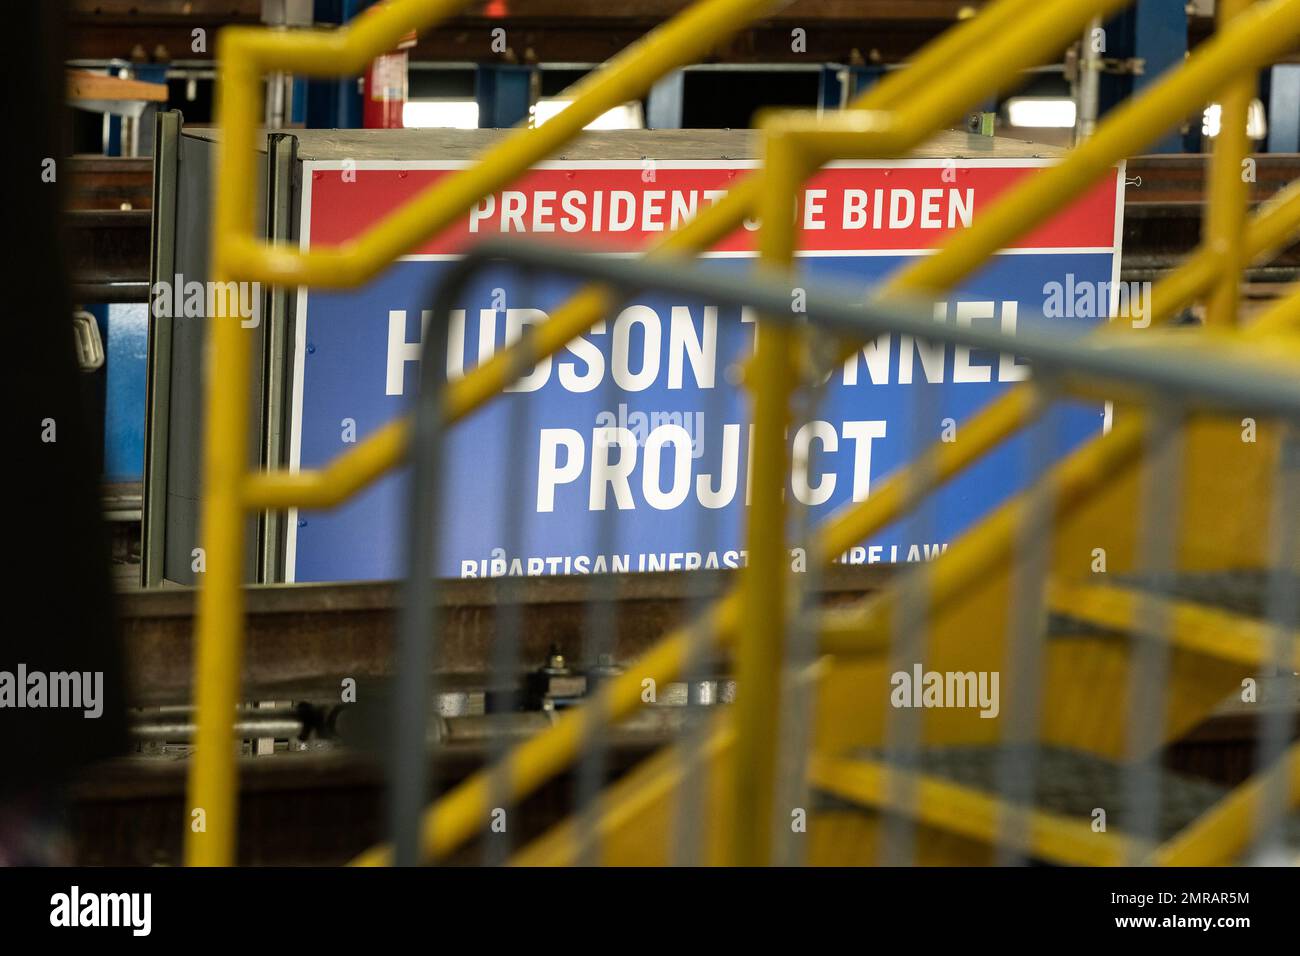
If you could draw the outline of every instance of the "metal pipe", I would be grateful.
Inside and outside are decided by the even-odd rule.
[[[230,865],[234,860],[237,802],[235,754],[231,734],[231,714],[238,698],[243,647],[243,579],[245,516],[241,494],[243,478],[248,469],[249,388],[251,357],[249,334],[236,315],[211,318],[210,346],[213,354],[207,384],[201,525],[206,567],[198,601],[194,663],[194,683],[198,725],[188,774],[185,843],[187,865]],[[253,229],[252,205],[229,203],[232,182],[243,177],[249,189],[256,182],[251,159],[256,121],[257,75],[245,61],[223,60],[218,109],[232,133],[223,145],[224,161],[218,164],[218,191],[213,227],[215,237]],[[220,283],[235,279],[218,243],[214,243],[213,278]]]
[[[808,173],[794,143],[779,137],[768,137],[764,159],[766,188],[761,199],[760,273],[785,290],[779,318],[758,324],[756,350],[745,381],[754,396],[750,460],[752,492],[747,531],[748,560],[740,580],[743,608],[740,635],[735,655],[738,691],[730,843],[731,863],[747,866],[767,865],[771,856],[782,653],[785,641],[789,555],[786,549],[786,484],[791,470],[786,442],[796,358],[804,343],[793,327],[791,302],[806,290],[791,290],[795,241],[795,204],[798,186]]]
[[[805,290],[806,320],[843,337],[865,339],[887,332],[910,335],[924,341],[1009,353],[1028,362],[1054,367],[1066,384],[1086,380],[1134,386],[1145,394],[1172,393],[1199,409],[1253,408],[1261,414],[1290,416],[1300,410],[1300,385],[1286,360],[1295,350],[1271,342],[1268,349],[1252,348],[1247,340],[1190,335],[1172,337],[1156,349],[1149,342],[1093,337],[1085,330],[1065,330],[1040,318],[1023,316],[1014,334],[999,329],[935,322],[931,305],[903,295],[861,303],[860,293],[824,280]],[[790,284],[763,274],[732,276],[702,267],[689,258],[670,261],[606,257],[517,240],[492,238],[479,244],[454,266],[446,282],[464,283],[463,273],[474,272],[495,261],[511,261],[628,289],[666,289],[728,307],[747,307],[773,321],[793,327],[805,317],[790,312]]]
[[[1249,160],[1248,109],[1256,87],[1255,74],[1251,70],[1224,86],[1219,95],[1220,117],[1219,131],[1214,144],[1208,176],[1207,205],[1204,226],[1204,245],[1224,263],[1206,304],[1206,325],[1228,328],[1236,323],[1243,266],[1241,236],[1244,228],[1249,190],[1246,165]],[[1221,33],[1229,29],[1234,19],[1241,18],[1253,0],[1218,0],[1216,29]]]
[[[1072,373],[1129,378],[1140,372],[1149,385],[1216,402],[1253,405],[1263,402],[1281,411],[1300,406],[1300,388],[1289,386],[1285,369],[1265,383],[1254,365],[1236,367],[1223,374],[1216,364],[1232,363],[1221,347],[1188,348],[1178,363],[1153,350],[1100,347],[1098,342],[1079,350],[1024,323],[1017,335],[937,324],[928,310],[903,303],[861,303],[828,294],[824,288],[808,291],[808,313],[827,318],[827,326],[863,336],[890,329],[908,332],[920,338],[1009,352],[1057,366],[1071,365]],[[789,286],[764,277],[745,277],[740,283],[685,262],[669,263],[600,258],[502,240],[482,244],[453,266],[439,293],[434,315],[446,314],[471,274],[495,259],[506,259],[636,289],[666,287],[708,297],[721,304],[747,305],[778,318],[789,304]],[[579,745],[591,713],[603,711],[615,720],[638,708],[641,677],[651,676],[658,680],[679,671],[690,647],[685,629],[677,629],[647,655],[634,675],[624,674],[602,687],[600,706],[567,712],[548,732],[528,740],[506,758],[515,794],[526,792],[563,766]],[[487,778],[480,773],[461,784],[425,815],[423,848],[427,856],[439,856],[475,829],[487,796]],[[1098,476],[1130,457],[1142,432],[1118,427],[1109,437],[1052,472],[1053,495],[1060,508],[1068,508]],[[981,529],[977,539],[953,551],[936,576],[934,600],[940,603],[1002,552],[1017,523],[1015,507],[1009,505]],[[743,605],[738,593],[733,590],[712,611],[713,628],[723,637],[736,631]],[[875,601],[854,626],[857,635],[869,639],[883,604]],[[359,857],[356,863],[368,865],[387,863],[390,851],[381,846]],[[1200,367],[1184,376],[1188,356],[1196,356]]]
[[[1077,61],[1078,75],[1076,86],[1077,113],[1075,131],[1075,145],[1087,139],[1095,132],[1099,113],[1099,84],[1102,62],[1097,40],[1102,34],[1102,20],[1098,17],[1090,21],[1080,42],[1080,53]]]

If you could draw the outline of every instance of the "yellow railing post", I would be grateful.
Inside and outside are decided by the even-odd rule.
[[[786,525],[785,495],[790,466],[787,444],[797,334],[786,322],[759,320],[755,353],[746,377],[753,399],[752,488],[747,537],[748,562],[742,577],[742,620],[735,653],[736,699],[736,744],[730,860],[737,865],[766,865],[771,854],[782,656],[788,612],[786,598],[789,558],[785,543]],[[805,175],[795,143],[778,134],[765,138],[765,189],[761,202],[760,254],[762,268],[791,276],[795,239],[794,215],[795,195]],[[792,288],[792,312],[802,291]]]
[[[242,327],[238,315],[212,316],[211,349],[207,387],[203,509],[200,528],[205,564],[198,601],[194,673],[196,730],[188,777],[184,858],[189,865],[229,865],[234,861],[236,813],[236,760],[233,721],[239,688],[243,638],[243,553],[245,516],[241,493],[248,462],[250,331]],[[260,97],[257,67],[249,61],[226,56],[223,48],[219,114],[232,133],[221,147],[213,232],[224,236],[253,228],[252,186],[255,182],[252,138]],[[214,243],[214,280],[222,283],[236,278]]]
[[[196,728],[187,782],[185,858],[187,865],[231,865],[235,860],[237,816],[237,769],[233,723],[239,694],[243,651],[243,599],[244,533],[247,508],[245,484],[249,469],[248,446],[251,343],[238,315],[210,315],[212,325],[206,387],[203,486],[200,532],[204,564],[198,598],[193,678]],[[212,279],[221,284],[248,280],[239,263],[240,239],[253,236],[255,228],[255,136],[259,123],[262,72],[272,65],[312,72],[364,65],[365,59],[389,47],[409,28],[425,25],[463,5],[464,0],[438,0],[434,3],[408,1],[378,7],[347,30],[286,32],[240,28],[222,30],[217,44],[220,73],[217,114],[223,130],[217,166],[212,237]]]
[[[1206,303],[1206,324],[1222,328],[1236,324],[1241,274],[1246,263],[1243,259],[1241,238],[1245,223],[1249,190],[1247,165],[1250,160],[1247,127],[1249,105],[1255,94],[1255,75],[1251,72],[1225,85],[1220,94],[1219,130],[1214,144],[1207,181],[1208,191],[1204,230],[1204,243],[1222,261],[1223,267]],[[1217,29],[1223,30],[1251,4],[1252,0],[1217,0]]]

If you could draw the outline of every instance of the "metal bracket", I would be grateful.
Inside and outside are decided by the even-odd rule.
[[[1101,72],[1114,75],[1125,75],[1140,76],[1145,75],[1146,59],[1139,57],[1130,57],[1128,58],[1101,58],[1098,62],[1097,69]]]
[[[73,314],[73,330],[78,362],[81,371],[88,373],[96,371],[104,365],[105,355],[102,339],[95,317],[87,311],[79,310]]]

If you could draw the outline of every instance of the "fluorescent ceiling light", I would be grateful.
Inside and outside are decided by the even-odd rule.
[[[585,126],[587,130],[640,129],[644,128],[642,105],[639,101],[633,101],[614,108],[601,115]],[[565,99],[547,98],[539,101],[532,109],[535,125],[541,125],[551,119],[573,101]]]
[[[1249,104],[1247,116],[1247,137],[1253,140],[1263,139],[1267,134],[1267,124],[1264,108],[1261,100],[1254,98]],[[1212,103],[1204,111],[1202,121],[1202,135],[1208,138],[1215,138],[1220,133],[1222,108],[1220,104]]]
[[[479,108],[475,99],[431,99],[407,101],[403,110],[403,125],[409,128],[448,128],[471,129],[479,126]],[[607,111],[587,125],[587,129],[609,130],[614,129],[644,129],[642,103],[634,101]],[[551,119],[570,104],[571,100],[548,98],[540,101],[532,108],[533,122],[539,125]]]
[[[469,129],[479,128],[479,109],[476,100],[448,100],[410,100],[405,103],[403,109],[403,125],[408,128],[446,128]]]
[[[1008,125],[1015,127],[1044,128],[1073,128],[1076,123],[1076,105],[1073,99],[1061,97],[1021,97],[1007,100]]]

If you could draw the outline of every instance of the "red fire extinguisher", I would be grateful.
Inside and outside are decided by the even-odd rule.
[[[408,94],[408,50],[417,43],[417,34],[413,31],[402,37],[396,49],[376,58],[370,65],[363,82],[363,127],[369,129],[404,128],[403,113]]]

